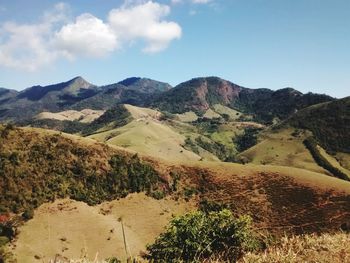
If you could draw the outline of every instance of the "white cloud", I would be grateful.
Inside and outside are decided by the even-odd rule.
[[[0,26],[0,65],[7,67],[21,69],[30,71],[34,71],[40,67],[51,63],[57,58],[58,54],[57,50],[52,50],[50,46],[50,40],[52,37],[53,31],[56,23],[66,17],[65,13],[68,7],[62,4],[57,4],[52,11],[47,13],[43,16],[42,21],[36,24],[19,24],[12,22],[6,22]]]
[[[181,27],[176,23],[162,20],[163,17],[167,16],[170,12],[169,6],[160,4],[150,1],[149,2],[131,7],[124,7],[117,9],[111,10],[108,17],[109,24],[116,34],[124,41],[132,41],[136,39],[143,39],[148,44],[142,51],[152,53],[164,50],[172,40],[181,38]]]
[[[57,3],[52,11],[45,12],[40,22],[33,24],[21,24],[6,22],[0,26],[0,66],[8,67],[32,71],[52,63],[59,58],[65,58],[72,59],[82,57],[104,57],[127,44],[142,39],[146,44],[142,51],[149,53],[159,52],[167,48],[172,41],[181,37],[181,27],[176,23],[163,19],[170,14],[170,7],[151,1],[128,0],[119,8],[111,10],[106,21],[87,13],[81,15],[72,20],[69,7],[63,3]]]
[[[69,57],[73,58],[77,56],[98,57],[102,57],[113,51],[118,47],[117,38],[116,36],[109,26],[99,19],[90,14],[82,14],[76,18],[76,22],[65,25],[55,34],[55,38],[54,40],[57,47]]]

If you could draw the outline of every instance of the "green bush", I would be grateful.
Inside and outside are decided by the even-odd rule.
[[[27,209],[23,212],[22,217],[26,220],[32,219],[34,215],[34,209],[30,208],[28,209]]]
[[[257,144],[258,140],[257,138],[259,133],[262,129],[249,127],[247,128],[245,128],[244,133],[241,135],[236,136],[233,140],[233,141],[236,145],[237,150],[238,152],[242,152],[252,147]]]
[[[151,197],[157,200],[161,200],[161,199],[165,198],[166,194],[165,195],[164,191],[157,190],[150,193],[150,195]]]
[[[165,232],[160,235],[153,244],[147,247],[148,253],[146,257],[151,261],[156,262],[195,262],[218,255],[224,260],[235,261],[245,252],[257,249],[259,245],[251,230],[251,218],[248,216],[242,216],[238,218],[234,218],[230,210],[226,209],[218,211],[206,213],[202,211],[195,211],[172,219]]]
[[[343,180],[350,181],[350,178],[345,174],[337,168],[332,165],[320,152],[317,147],[317,141],[312,137],[307,137],[303,142],[305,146],[310,152],[317,164],[327,170],[336,177]]]

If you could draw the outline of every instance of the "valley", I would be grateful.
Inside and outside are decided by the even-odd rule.
[[[64,260],[83,258],[101,260],[116,257],[124,262],[128,256],[140,259],[173,217],[199,210],[203,202],[227,207],[235,217],[246,215],[252,219],[252,228],[258,233],[276,237],[311,234],[335,233],[350,221],[350,97],[339,99],[312,93],[305,94],[289,88],[276,91],[265,89],[249,89],[215,77],[193,79],[173,87],[163,82],[142,78],[130,78],[117,83],[99,87],[78,77],[69,81],[44,87],[36,86],[20,92],[7,91],[0,93],[0,117],[3,123],[0,129],[1,200],[0,213],[6,220],[0,224],[13,224],[15,231],[1,252],[11,262],[46,262],[53,258]],[[123,230],[127,241],[127,248],[123,237]]]

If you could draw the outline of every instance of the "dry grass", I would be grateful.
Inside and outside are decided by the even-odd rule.
[[[83,123],[90,123],[101,116],[104,112],[103,110],[97,110],[85,109],[80,111],[72,110],[68,110],[60,112],[55,113],[53,112],[42,112],[35,117],[38,119],[52,119],[62,121],[79,121]]]
[[[56,262],[99,262],[110,257],[116,257],[125,261],[125,250],[123,242],[121,224],[118,220],[122,218],[124,226],[128,251],[132,256],[138,256],[140,252],[146,250],[146,244],[153,243],[155,238],[162,232],[172,216],[185,213],[193,209],[194,205],[190,202],[178,201],[167,198],[160,200],[156,200],[142,193],[132,194],[125,198],[104,203],[97,206],[89,206],[84,203],[66,199],[57,200],[53,203],[47,203],[36,209],[34,217],[19,228],[20,233],[17,239],[11,244],[10,248],[18,262],[34,262],[36,257],[45,262],[49,261],[59,255]],[[67,258],[73,259],[86,258],[79,261],[63,261]]]
[[[242,258],[239,262],[242,263],[298,263],[302,262],[337,263],[350,262],[350,246],[348,245],[350,242],[350,234],[342,233],[335,234],[323,234],[319,236],[315,235],[309,235],[288,237],[284,237],[278,245],[270,247],[266,251],[259,253],[249,253]]]
[[[308,235],[287,237],[283,237],[277,245],[274,245],[262,252],[245,254],[237,263],[317,263],[343,263],[350,262],[350,246],[346,245],[350,243],[350,234],[342,233],[335,233],[337,234]],[[213,257],[202,262],[205,263],[219,263],[230,262],[220,259],[220,255],[217,256],[213,255]],[[61,262],[78,263],[108,263],[105,261],[90,261],[83,259],[79,260],[75,260],[65,261]],[[136,261],[140,263],[145,261]]]
[[[214,104],[213,107],[214,111],[219,114],[225,114],[229,115],[231,120],[236,120],[243,114],[240,112],[235,110],[228,107],[224,106],[220,104]]]

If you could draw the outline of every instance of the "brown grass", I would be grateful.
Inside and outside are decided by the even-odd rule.
[[[319,236],[315,235],[310,235],[287,237],[282,238],[279,244],[271,247],[261,253],[249,253],[242,258],[239,262],[242,263],[298,263],[302,262],[335,263],[341,263],[350,262],[350,246],[348,245],[350,242],[350,234],[342,233],[335,234],[323,234]]]

